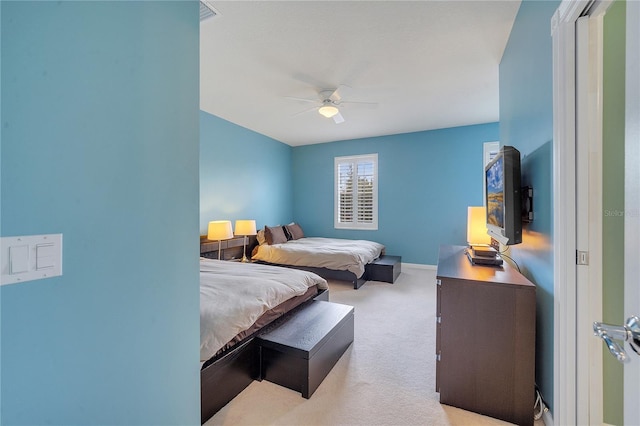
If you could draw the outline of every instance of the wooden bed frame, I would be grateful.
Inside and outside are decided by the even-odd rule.
[[[201,370],[201,423],[203,424],[249,385],[259,375],[259,366],[258,353],[252,337],[242,344],[237,346],[223,357]]]
[[[315,273],[323,278],[327,280],[331,279],[350,282],[354,287],[354,289],[358,289],[367,281],[365,272],[360,279],[352,272],[344,270],[335,270],[326,268],[318,267],[302,266],[270,263],[266,262],[258,261],[255,263],[260,263],[265,264],[290,268],[303,270]]]
[[[259,379],[259,354],[255,338],[262,330],[258,330],[200,371],[201,390],[201,423],[203,424],[241,392],[254,380]],[[201,256],[211,258],[217,258],[217,241],[213,253],[209,251],[212,246],[208,240],[201,238]],[[308,300],[329,300],[329,290],[321,290],[317,295]],[[284,315],[292,314],[299,307],[309,302],[305,302]],[[240,257],[242,254],[242,245],[240,245]]]
[[[255,338],[262,330],[258,330],[227,353],[201,370],[201,423],[203,424],[247,387],[252,381],[260,378],[260,362],[258,349]],[[329,301],[329,290],[323,290],[316,296],[308,301],[317,300]],[[282,316],[293,314],[300,307],[309,302],[305,302]]]
[[[367,281],[365,272],[360,279],[354,273],[344,270],[336,270],[319,267],[290,265],[256,261],[259,263],[296,269],[304,270],[315,273],[325,279],[330,279],[350,282],[354,287],[354,289],[358,289]],[[243,248],[243,241],[242,237],[234,237],[233,239],[227,240],[221,242],[221,258],[227,260],[242,258]],[[208,240],[205,235],[200,235],[201,256],[209,258],[217,258],[218,254],[218,242]],[[256,236],[247,236],[246,254],[249,258],[253,250],[258,244]]]

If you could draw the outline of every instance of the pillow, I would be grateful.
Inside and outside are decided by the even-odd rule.
[[[304,233],[302,229],[299,224],[295,223],[293,223],[289,225],[285,225],[285,227],[292,240],[296,240],[304,237]]]
[[[262,245],[266,243],[265,233],[263,229],[262,229],[258,231],[256,237],[259,245]]]
[[[287,239],[287,241],[289,241],[293,239],[292,236],[287,228],[286,224],[285,226],[282,226],[284,233]]]
[[[271,245],[275,244],[286,243],[287,239],[284,233],[282,226],[270,227],[265,226],[265,237],[267,244]]]

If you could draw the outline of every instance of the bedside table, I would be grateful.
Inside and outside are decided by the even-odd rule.
[[[240,261],[243,255],[244,237],[239,236],[228,240],[224,240],[220,243],[221,255],[221,260],[229,260]],[[200,256],[205,258],[218,259],[218,241],[211,241],[206,238],[206,234],[200,237]],[[248,258],[253,249],[257,244],[256,236],[247,236],[247,244],[246,249]]]

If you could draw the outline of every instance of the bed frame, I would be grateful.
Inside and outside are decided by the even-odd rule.
[[[200,371],[201,389],[201,423],[203,424],[249,385],[259,375],[259,366],[258,353],[252,337],[220,358]]]
[[[320,267],[302,266],[270,263],[266,262],[258,261],[255,263],[260,263],[265,264],[290,268],[303,270],[315,273],[323,278],[327,280],[337,280],[350,282],[354,287],[354,289],[358,289],[367,281],[365,272],[360,279],[352,272],[344,270],[336,270]]]
[[[201,388],[201,423],[203,424],[247,387],[254,380],[260,379],[260,363],[258,347],[255,339],[262,330],[257,331],[201,370],[200,374]],[[318,295],[301,304],[281,317],[294,314],[297,309],[314,300],[329,301],[329,290],[322,290]]]
[[[325,279],[346,281],[354,285],[354,289],[358,289],[367,281],[365,272],[360,279],[354,273],[344,270],[336,270],[319,267],[290,265],[256,261],[258,263],[303,270],[315,273]],[[243,241],[242,237],[234,237],[233,239],[227,240],[221,242],[221,258],[227,260],[238,259],[242,257],[243,249]],[[200,235],[200,250],[201,256],[214,259],[218,258],[218,242],[208,240],[205,235]],[[258,245],[256,236],[247,236],[246,254],[249,258],[254,248]]]
[[[225,353],[217,359],[204,367],[200,372],[201,392],[201,423],[203,424],[241,392],[254,380],[259,379],[259,353],[255,338],[262,330],[258,330]],[[210,241],[201,239],[201,256],[211,258],[217,258],[217,241],[213,253],[207,250],[211,248]],[[329,290],[321,290],[317,295],[308,300],[329,300]],[[290,315],[298,308],[309,302],[304,302],[285,315]],[[239,251],[242,253],[242,246]]]

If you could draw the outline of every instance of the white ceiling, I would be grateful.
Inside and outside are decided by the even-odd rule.
[[[210,1],[220,15],[200,22],[200,101],[202,110],[292,146],[418,131],[499,121],[498,68],[520,1],[513,0],[493,1]],[[343,104],[340,110],[346,121],[340,125],[314,111],[297,114],[315,105],[287,98],[317,98],[319,90],[336,88],[347,84],[351,89],[347,100],[378,103],[376,109],[356,104]]]

